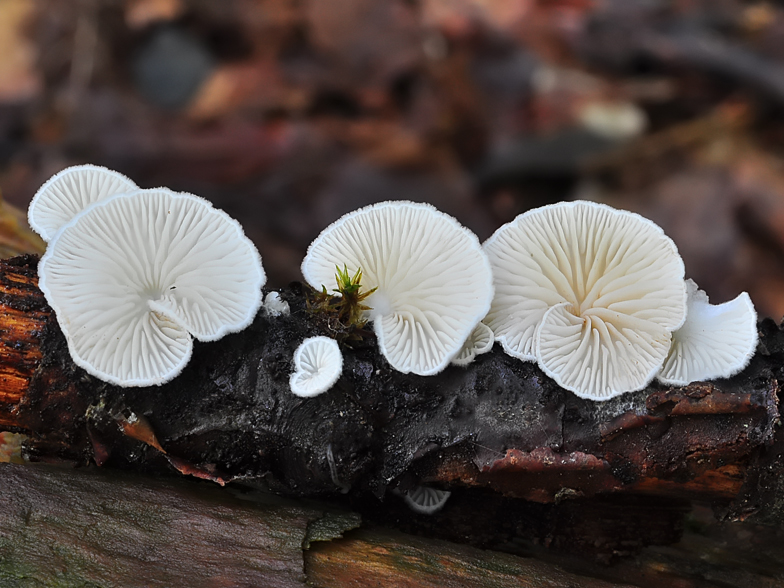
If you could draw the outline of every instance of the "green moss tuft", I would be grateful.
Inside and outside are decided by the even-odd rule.
[[[326,327],[340,343],[361,341],[363,337],[370,333],[364,329],[367,323],[367,312],[373,308],[363,303],[377,288],[363,292],[361,282],[363,270],[359,269],[351,276],[345,264],[343,269],[336,265],[336,279],[337,287],[330,293],[324,285],[320,291],[310,288],[307,298],[307,310],[316,317],[326,322]]]

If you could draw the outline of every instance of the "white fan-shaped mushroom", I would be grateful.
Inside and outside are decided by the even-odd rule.
[[[459,353],[453,358],[451,363],[455,365],[468,365],[474,360],[475,356],[483,354],[491,350],[495,339],[492,330],[481,321],[473,330],[463,345]]]
[[[96,377],[121,386],[159,385],[174,378],[187,363],[192,349],[191,334],[202,341],[212,341],[250,325],[261,303],[261,288],[266,280],[258,252],[235,220],[197,196],[156,189],[115,196],[92,205],[66,224],[53,239],[39,265],[39,285],[56,314],[74,362]]]
[[[657,379],[664,383],[674,385],[686,385],[690,382],[730,377],[744,369],[748,364],[756,348],[758,336],[756,312],[748,294],[744,292],[731,301],[712,306],[706,293],[698,288],[690,278],[686,283],[688,296],[686,320],[682,327],[673,333],[672,342],[669,354]]]
[[[419,485],[407,491],[401,493],[404,501],[413,511],[422,514],[433,515],[442,509],[451,495],[451,492],[438,489],[423,485]]]
[[[67,168],[56,174],[41,186],[31,201],[28,210],[28,220],[30,227],[40,235],[47,242],[51,240],[59,229],[71,220],[80,212],[92,204],[111,196],[135,191],[139,188],[128,178],[117,172],[96,165],[82,165]]]
[[[507,353],[525,360],[536,360],[542,369],[560,385],[582,397],[601,400],[644,387],[660,369],[669,348],[671,332],[683,324],[686,313],[683,263],[674,244],[656,224],[635,214],[594,203],[579,201],[547,206],[529,211],[496,231],[484,246],[492,265],[496,292],[491,309],[484,321],[491,327]]]
[[[333,339],[322,336],[306,338],[296,350],[293,357],[295,370],[290,377],[290,387],[293,394],[300,397],[313,397],[329,390],[337,381],[342,373],[343,359],[337,342]]]
[[[451,217],[426,204],[397,201],[377,204],[349,213],[325,229],[311,245],[302,265],[303,275],[310,285],[317,288],[334,283],[336,267],[347,267],[349,275],[362,270],[362,287],[367,290],[378,288],[363,302],[373,309],[369,312],[381,351],[393,368],[404,373],[430,375],[440,372],[458,352],[473,329],[488,310],[492,296],[492,280],[490,266],[475,235]]]

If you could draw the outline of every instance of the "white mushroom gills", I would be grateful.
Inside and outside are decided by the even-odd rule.
[[[684,266],[675,245],[656,224],[638,215],[591,202],[578,201],[552,205],[532,210],[497,230],[484,246],[492,265],[496,292],[491,309],[483,322],[489,325],[507,353],[520,359],[537,361],[543,371],[561,386],[584,398],[603,400],[644,387],[661,368],[670,346],[671,332],[683,325],[686,313]]]
[[[343,359],[337,342],[333,339],[322,336],[306,338],[294,353],[293,360],[295,369],[290,378],[290,390],[297,396],[307,398],[313,397],[329,390],[337,381],[342,373]]]
[[[302,272],[307,282],[316,289],[334,284],[336,267],[346,267],[351,275],[361,268],[363,290],[378,289],[363,302],[373,309],[369,312],[381,352],[393,368],[401,372],[422,375],[433,375],[443,370],[458,353],[471,332],[489,308],[493,290],[490,266],[475,235],[451,217],[426,204],[396,201],[380,203],[349,213],[325,229],[310,246],[302,266]]]
[[[200,197],[156,189],[115,196],[91,205],[63,227],[51,242],[39,265],[40,287],[55,312],[75,363],[96,377],[120,386],[162,385],[179,374],[191,356],[193,336],[203,341],[213,341],[249,326],[259,308],[265,276],[257,250],[243,232],[239,223]]]
[[[32,229],[48,242],[52,240],[59,229],[70,221],[80,212],[95,203],[115,195],[128,193],[139,190],[135,183],[120,173],[96,165],[82,165],[70,167],[56,174],[41,186],[31,201],[28,210],[28,221]]]
[[[423,485],[419,485],[407,491],[401,493],[404,501],[413,511],[422,514],[431,515],[440,511],[445,505],[451,495],[451,492]]]
[[[681,328],[674,332],[669,354],[657,379],[665,384],[676,385],[686,385],[692,382],[724,378],[737,374],[747,366],[756,349],[758,337],[756,312],[748,294],[744,292],[733,300],[719,305],[711,305],[706,293],[698,288],[696,283],[689,279],[686,283],[688,296],[686,321]]]

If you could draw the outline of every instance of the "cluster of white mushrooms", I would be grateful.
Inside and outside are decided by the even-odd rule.
[[[131,180],[113,171],[90,165],[68,168],[45,183],[32,199],[28,213],[29,224],[49,245],[39,264],[39,286],[56,315],[75,363],[102,380],[121,386],[157,386],[178,376],[191,357],[194,337],[203,341],[213,341],[249,326],[259,309],[265,276],[258,252],[236,221],[200,197],[163,189],[139,189]]]
[[[684,265],[673,242],[654,223],[635,214],[588,202],[561,203],[532,210],[498,229],[485,244],[453,218],[428,205],[396,200],[374,205],[349,213],[325,229],[310,246],[301,268],[306,281],[317,290],[334,282],[336,267],[362,273],[362,290],[374,290],[365,301],[381,352],[394,370],[425,376],[437,374],[450,364],[466,365],[499,341],[509,355],[536,363],[561,386],[584,398],[603,400],[645,387],[654,377],[671,385],[732,376],[746,366],[757,344],[756,314],[747,293],[715,307],[691,280],[684,280]],[[29,223],[49,244],[39,267],[40,287],[56,314],[75,363],[97,377],[121,386],[143,386],[164,383],[178,375],[190,357],[193,337],[208,342],[249,326],[260,307],[265,276],[258,253],[236,221],[201,198],[164,189],[142,190],[120,174],[94,166],[78,166],[57,174],[38,191],[30,205]],[[295,353],[290,385],[293,394],[309,398],[330,389],[342,374],[342,357],[336,340],[314,336],[303,341]],[[270,317],[288,314],[288,306],[273,292],[262,305]]]
[[[576,201],[533,209],[498,229],[483,246],[492,263],[496,293],[491,310],[484,319],[509,355],[535,362],[560,385],[582,397],[600,401],[645,387],[654,377],[667,384],[684,385],[693,381],[728,377],[741,371],[748,363],[757,345],[756,312],[746,292],[726,304],[712,306],[691,280],[684,281],[684,265],[673,242],[654,223],[638,215],[591,202]]]
[[[745,368],[757,344],[756,313],[747,294],[715,307],[691,280],[684,280],[684,265],[676,247],[657,225],[638,215],[591,202],[561,203],[528,211],[502,227],[481,246],[473,233],[429,205],[400,201],[377,204],[349,213],[330,226],[311,244],[301,269],[308,283],[317,288],[334,278],[335,266],[347,265],[349,273],[362,268],[364,287],[377,289],[366,300],[382,354],[397,371],[422,375],[437,374],[449,364],[465,365],[499,341],[508,355],[535,362],[561,386],[586,399],[603,400],[645,387],[654,377],[667,384],[684,385],[692,381],[728,377]]]

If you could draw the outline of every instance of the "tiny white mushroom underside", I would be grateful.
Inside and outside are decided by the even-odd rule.
[[[686,283],[688,293],[687,314],[686,321],[682,327],[673,333],[672,347],[657,379],[664,384],[686,386],[689,382],[726,378],[738,373],[748,365],[756,348],[758,336],[756,312],[749,296],[744,292],[731,301],[716,305],[711,305],[705,292],[689,279]]]
[[[444,507],[451,495],[451,492],[423,485],[419,485],[407,491],[401,492],[404,502],[415,512],[422,514],[431,515],[438,512]]]
[[[426,204],[403,201],[392,201],[372,205],[347,214],[325,229],[310,246],[301,268],[307,282],[316,289],[334,283],[336,265],[352,274],[361,268],[363,289],[377,289],[363,303],[372,308],[367,317],[372,319],[380,350],[392,367],[403,373],[433,375],[444,369],[458,352],[475,326],[487,312],[492,298],[492,278],[489,263],[475,235],[451,217]]]
[[[48,242],[53,238],[59,229],[70,221],[79,213],[94,203],[119,194],[129,193],[138,190],[135,183],[120,173],[96,165],[82,165],[67,168],[56,174],[43,184],[33,197],[28,208],[28,221],[32,229]]]
[[[193,336],[203,341],[213,341],[249,326],[261,304],[261,288],[266,280],[258,252],[237,221],[197,196],[157,188],[114,196],[93,204],[74,217],[52,239],[39,265],[40,287],[55,312],[75,363],[96,377],[120,386],[161,385],[178,375],[191,357]]]
[[[304,339],[293,355],[294,370],[290,377],[290,389],[294,395],[305,398],[313,397],[329,390],[338,380],[342,374],[343,358],[337,342],[333,339],[322,336],[317,336]]]
[[[457,355],[452,360],[451,364],[463,366],[468,365],[474,360],[476,356],[489,352],[492,348],[495,340],[492,330],[481,321],[473,330]]]

